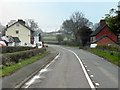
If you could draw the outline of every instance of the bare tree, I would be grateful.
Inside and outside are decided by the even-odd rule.
[[[95,31],[100,25],[100,23],[96,23],[92,26],[92,30]]]
[[[35,31],[38,30],[39,27],[37,22],[36,22],[32,19],[27,19],[25,20],[26,26],[28,26],[31,30]]]
[[[5,27],[6,26],[3,26],[0,22],[0,31],[2,34],[3,35],[6,33],[4,32],[5,30],[4,31]]]
[[[90,27],[92,25],[92,21],[91,23],[87,18],[86,19],[83,13],[81,12],[76,12],[74,13],[73,13],[70,19],[73,21],[74,25],[74,32],[73,30],[75,37],[76,40],[77,38],[77,32],[81,27],[85,26]]]
[[[62,40],[63,42],[64,37],[61,35],[56,35],[56,38],[59,44],[61,44]]]
[[[9,21],[7,25],[10,26],[16,22],[16,20],[10,20],[10,23]]]
[[[38,36],[40,33],[42,36],[43,32],[43,31],[39,28],[34,32],[34,36]]]
[[[74,38],[76,42],[77,40],[77,33],[80,28],[84,26],[89,27],[92,25],[92,21],[91,23],[87,18],[86,19],[83,13],[81,12],[76,12],[74,13],[73,13],[71,17],[70,18],[70,19],[64,21],[62,25],[62,29],[64,29],[64,33],[65,33],[70,36]]]
[[[62,25],[62,30],[64,31],[62,31],[67,38],[67,40],[71,40],[72,39],[71,35],[73,34],[74,28],[74,24],[72,20],[71,19],[69,20],[65,20]]]

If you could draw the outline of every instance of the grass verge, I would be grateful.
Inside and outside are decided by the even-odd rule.
[[[98,55],[102,57],[115,64],[119,66],[120,66],[120,53],[115,53],[112,55],[111,56],[111,52],[101,50],[97,49],[89,49],[88,51]]]
[[[39,55],[33,57],[22,61],[16,64],[6,67],[5,67],[2,69],[0,71],[1,72],[3,73],[0,73],[0,76],[5,76],[10,74],[14,72],[18,69],[26,65],[34,62],[37,61],[37,60],[42,58],[49,54],[49,52],[46,52],[46,53]]]
[[[79,48],[81,46],[76,46],[64,45],[65,46],[70,47]]]

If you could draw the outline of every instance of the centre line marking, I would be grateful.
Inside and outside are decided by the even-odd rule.
[[[73,53],[77,58],[78,59],[84,73],[89,84],[92,90],[96,90],[95,86],[94,85],[87,72],[81,60],[76,53],[71,50],[65,49],[67,48],[59,47],[62,48]]]

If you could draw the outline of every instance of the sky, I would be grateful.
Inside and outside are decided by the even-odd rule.
[[[109,11],[112,7],[113,8],[117,9],[118,1],[120,0],[43,0],[45,1],[41,0],[0,0],[0,23],[3,25],[7,25],[7,24],[10,20],[14,20],[23,19],[23,20],[28,19],[34,19],[36,23],[37,22],[39,26],[42,30],[42,31],[47,32],[55,31],[59,30],[64,20],[69,19],[72,14],[73,13],[77,11],[82,12],[85,16],[87,18],[92,22],[94,23],[98,23],[102,17],[105,17],[105,14],[109,13]]]

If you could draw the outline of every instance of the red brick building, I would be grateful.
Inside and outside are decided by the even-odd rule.
[[[111,31],[110,30],[110,29],[106,23],[105,20],[101,20],[100,22],[100,26],[91,34],[91,42],[92,44],[103,45],[107,45],[112,44],[113,45],[117,45],[117,36]]]

